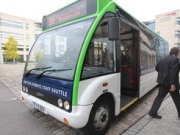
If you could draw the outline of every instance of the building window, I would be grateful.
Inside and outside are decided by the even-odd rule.
[[[171,20],[170,16],[166,16],[160,19],[162,20],[159,21],[163,22]]]
[[[6,50],[6,48],[4,47],[2,47],[2,50]]]
[[[18,47],[24,47],[24,45],[18,45]]]
[[[175,46],[180,46],[180,43],[174,43]]]
[[[23,62],[24,61],[23,56],[24,55],[20,55],[20,57],[18,61],[21,62]]]
[[[35,31],[41,31],[41,24],[35,24]]]
[[[15,22],[4,20],[0,20],[0,26],[2,26],[14,28],[23,29],[23,23]]]
[[[25,25],[25,29],[28,30],[29,30],[29,24],[27,22]]]
[[[176,25],[180,25],[180,17],[176,17]]]
[[[176,25],[180,25],[180,20],[176,20]]]
[[[180,34],[175,34],[175,37],[180,38]]]
[[[29,41],[29,36],[30,35],[26,34],[26,41]]]
[[[23,48],[19,48],[16,50],[20,51],[23,51]]]
[[[0,37],[6,39],[7,39],[11,36],[12,36],[16,39],[14,40],[23,40],[23,34],[14,33],[2,31],[0,31]]]
[[[37,39],[38,38],[40,34],[35,34],[35,39]]]
[[[180,30],[176,30],[175,33],[175,37],[180,38]]]

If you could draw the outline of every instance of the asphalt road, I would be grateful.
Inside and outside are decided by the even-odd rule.
[[[0,81],[0,135],[52,135],[48,129],[39,121],[15,95]]]

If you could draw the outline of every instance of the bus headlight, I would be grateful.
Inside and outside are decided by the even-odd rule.
[[[65,101],[64,103],[64,107],[67,111],[68,110],[70,109],[70,105],[68,101]]]
[[[57,103],[58,101],[58,106],[61,107],[63,107],[63,103],[62,99],[58,99]]]
[[[26,93],[28,93],[28,88],[26,86]]]
[[[26,91],[26,87],[24,86],[22,86],[22,90],[25,92]]]
[[[23,86],[22,90],[27,93],[28,93],[28,88],[25,86]]]

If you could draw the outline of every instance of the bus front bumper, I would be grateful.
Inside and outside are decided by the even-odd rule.
[[[55,106],[46,102],[35,97],[30,95],[23,92],[21,92],[21,94],[24,100],[29,103],[33,106],[35,105],[33,104],[39,105],[39,106],[44,109],[41,110],[44,114],[49,115],[66,124],[74,128],[80,128],[84,127],[87,124],[89,117],[93,104],[85,106],[79,106],[81,105],[73,106],[72,107],[72,112],[70,112],[70,113],[63,110],[62,109]]]

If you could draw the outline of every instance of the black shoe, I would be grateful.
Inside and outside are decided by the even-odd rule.
[[[157,115],[152,115],[148,114],[153,118],[160,119],[162,119],[162,116],[155,114]]]

